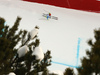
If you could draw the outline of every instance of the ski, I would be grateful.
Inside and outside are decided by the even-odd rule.
[[[47,18],[47,19],[54,19],[54,20],[58,20],[58,17],[55,17],[55,16],[48,16],[49,14],[45,14],[44,12],[42,16]],[[48,18],[47,17],[48,17]]]

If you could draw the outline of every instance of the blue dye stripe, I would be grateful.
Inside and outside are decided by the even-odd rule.
[[[75,68],[80,68],[78,65],[79,60],[79,56],[80,44],[81,39],[79,38],[78,38],[77,51],[76,62],[76,66],[70,65],[63,63],[53,61],[51,62],[57,64],[67,66]]]
[[[79,58],[79,56],[80,44],[81,39],[79,37],[78,40],[77,49],[77,53],[76,62],[76,66],[78,66]]]
[[[80,68],[78,66],[68,65],[68,64],[57,62],[53,61],[51,62],[57,64],[67,66],[75,68]]]

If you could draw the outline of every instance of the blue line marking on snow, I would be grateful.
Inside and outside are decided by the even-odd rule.
[[[77,50],[77,54],[76,59],[77,57],[76,62],[76,66],[78,66],[79,58],[79,56],[80,44],[81,39],[79,37],[78,39]]]
[[[76,66],[70,65],[63,63],[53,61],[51,62],[57,64],[67,66],[75,68],[80,68],[78,65],[79,60],[79,56],[80,44],[81,38],[78,38],[77,51],[76,62]]]
[[[51,62],[57,64],[67,66],[75,68],[80,68],[78,66],[68,65],[68,64],[57,62],[53,61]]]

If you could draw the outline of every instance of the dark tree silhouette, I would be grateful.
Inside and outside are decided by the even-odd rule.
[[[21,18],[19,17],[18,16],[14,24],[11,28],[7,25],[3,25],[5,24],[5,19],[1,18],[0,19],[0,75],[7,74],[10,72],[13,72],[17,75],[35,75],[39,73],[40,72],[44,72],[44,74],[47,69],[48,71],[48,68],[47,67],[51,65],[51,54],[50,56],[51,52],[49,50],[45,53],[44,54],[44,58],[41,60],[36,59],[36,56],[34,55],[32,55],[34,51],[35,48],[39,46],[40,42],[40,40],[35,37],[37,37],[39,36],[35,36],[34,38],[31,39],[31,35],[25,30],[18,30],[19,22],[20,24]],[[25,46],[26,44],[29,49],[29,51],[23,56],[22,57],[18,57],[18,49],[22,47]],[[19,48],[17,48],[15,47],[19,44],[17,43],[21,43],[21,46],[20,44]],[[37,27],[38,26],[34,27],[37,28]]]

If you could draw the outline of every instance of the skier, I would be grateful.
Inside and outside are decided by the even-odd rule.
[[[47,21],[49,17],[50,19],[51,17],[51,13],[50,13],[46,15]]]

